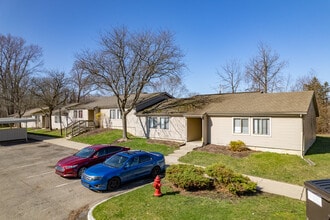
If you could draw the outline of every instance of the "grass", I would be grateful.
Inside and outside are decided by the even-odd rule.
[[[129,135],[128,141],[122,142],[118,142],[122,137],[122,130],[112,129],[107,129],[105,130],[97,130],[87,133],[71,138],[72,141],[84,143],[92,145],[97,144],[113,144],[130,147],[131,149],[136,150],[154,151],[159,152],[165,155],[175,152],[173,151],[179,146],[168,146],[164,144],[152,143],[148,143],[148,140],[144,138],[139,138]],[[33,134],[41,135],[45,135],[57,138],[65,137],[60,135],[60,130],[54,130],[50,131],[46,129],[28,129],[28,133]]]
[[[148,143],[148,139],[142,138],[138,138],[131,135],[129,135],[129,139],[127,141],[123,142],[119,141],[122,137],[122,130],[112,129],[110,130],[105,130],[104,132],[96,133],[92,135],[89,133],[75,137],[72,138],[73,142],[74,141],[91,144],[112,143],[116,145],[124,146],[129,147],[134,150],[143,150],[152,152],[153,151],[159,152],[165,155],[167,155],[174,152],[174,151],[178,146],[177,147],[173,146],[168,146],[164,144],[150,143]]]
[[[52,137],[57,138],[65,137],[65,132],[63,128],[62,132],[62,136],[60,131],[61,130],[55,129],[51,131],[47,129],[40,129],[28,128],[27,131],[30,134],[43,135]]]
[[[203,166],[207,166],[217,162],[222,163],[228,167],[240,173],[276,180],[299,185],[304,185],[304,181],[315,179],[320,179],[329,178],[330,145],[330,137],[324,136],[318,136],[316,141],[304,158],[309,159],[315,163],[314,167],[305,161],[305,160],[298,156],[282,154],[263,152],[254,153],[244,158],[234,158],[226,155],[195,151],[191,152],[185,156],[180,158],[179,161]]]
[[[259,194],[258,196],[242,197],[237,197],[229,199],[218,198],[214,197],[212,198],[197,196],[187,193],[182,194],[173,190],[169,186],[162,187],[163,197],[153,197],[154,190],[151,184],[148,185],[123,195],[111,199],[99,205],[94,209],[93,214],[94,218],[98,220],[113,219],[141,219],[145,220],[170,219],[196,220],[203,219],[254,219],[305,219],[305,203],[297,200],[290,199],[280,196],[268,194]]]

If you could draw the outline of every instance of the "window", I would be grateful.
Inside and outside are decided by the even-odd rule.
[[[81,110],[74,110],[73,118],[83,118],[83,111]]]
[[[110,109],[110,119],[122,119],[121,111],[118,109]]]
[[[83,118],[83,112],[84,111],[80,110],[78,112],[78,118]]]
[[[157,117],[149,117],[149,128],[157,128]]]
[[[160,117],[160,128],[163,129],[169,129],[169,117]]]
[[[253,119],[253,134],[262,135],[270,135],[270,120],[268,119]]]
[[[139,163],[142,163],[147,162],[152,160],[152,158],[148,155],[141,155],[139,158]]]
[[[112,119],[116,119],[116,113],[115,109],[110,109],[110,118]]]
[[[233,121],[233,132],[237,134],[248,134],[249,132],[249,125],[248,120],[249,122],[248,118],[234,118]]]
[[[122,119],[121,112],[118,108],[117,111],[117,119]]]
[[[60,119],[58,115],[56,115],[55,118],[55,123],[60,123]]]

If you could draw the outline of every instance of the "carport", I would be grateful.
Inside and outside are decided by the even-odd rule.
[[[0,141],[6,141],[13,140],[26,139],[27,141],[27,126],[24,127],[26,128],[21,128],[13,126],[14,125],[18,123],[24,123],[36,121],[36,119],[32,118],[0,118],[0,125],[9,125],[9,127],[3,128],[0,129]]]

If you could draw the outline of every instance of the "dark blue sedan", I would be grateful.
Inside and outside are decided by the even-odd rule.
[[[95,165],[85,170],[82,176],[81,181],[82,185],[92,190],[100,191],[107,190],[113,190],[119,187],[121,183],[133,180],[141,177],[150,175],[153,178],[165,170],[165,162],[164,155],[160,153],[156,152],[134,151],[124,151],[116,154],[100,164]]]

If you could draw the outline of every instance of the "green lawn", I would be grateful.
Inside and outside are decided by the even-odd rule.
[[[217,195],[211,198],[198,196],[194,196],[188,193],[182,194],[174,191],[168,186],[162,187],[163,197],[153,197],[154,190],[151,184],[143,187],[123,195],[111,199],[99,205],[94,209],[93,214],[94,218],[98,220],[113,219],[139,219],[143,220],[172,219],[188,220],[213,219],[222,219],[226,220],[237,219],[253,220],[260,219],[305,219],[305,203],[300,201],[287,198],[280,196],[268,194],[260,194],[256,196],[229,198],[225,199],[216,197]]]
[[[318,136],[316,141],[304,158],[309,159],[315,163],[314,167],[305,161],[305,160],[298,156],[273,153],[263,152],[254,153],[244,158],[234,158],[229,156],[198,151],[191,152],[185,156],[180,158],[181,162],[189,163],[197,165],[206,166],[218,162],[222,163],[237,172],[250,175],[296,184],[303,186],[305,181],[309,180],[329,178],[330,145],[330,137],[324,137]]]
[[[42,135],[50,136],[56,138],[66,137],[65,136],[65,131],[63,128],[62,133],[62,137],[61,134],[60,130],[56,129],[55,129],[51,131],[47,129],[35,129],[29,128],[28,127],[27,132],[31,134]]]
[[[96,144],[114,144],[122,146],[126,146],[136,150],[154,151],[159,152],[165,155],[172,153],[179,147],[179,145],[175,146],[168,146],[164,144],[148,143],[148,140],[144,138],[139,138],[129,135],[128,141],[122,142],[116,142],[122,138],[122,130],[112,129],[105,129],[100,132],[96,132],[98,131],[83,134],[72,138],[71,140],[74,141],[89,144],[91,145]],[[54,130],[50,131],[46,129],[28,129],[28,133],[41,135],[45,135],[57,138],[61,137],[59,130]]]

